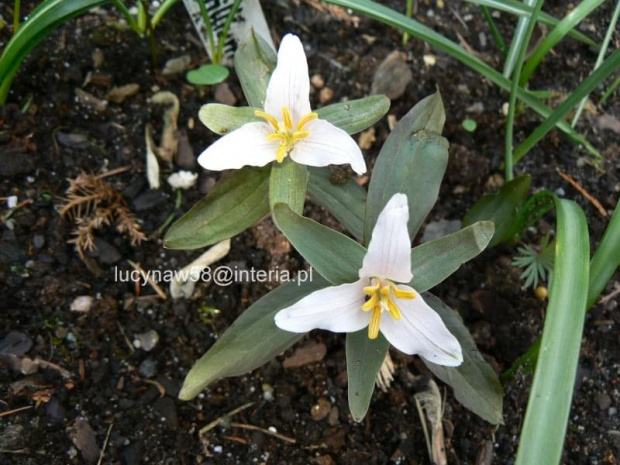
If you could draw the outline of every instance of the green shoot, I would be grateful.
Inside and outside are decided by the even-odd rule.
[[[21,0],[15,0],[14,2],[13,17],[13,36],[18,31],[20,24],[20,14]]]
[[[600,106],[604,105],[604,104],[607,100],[617,89],[620,85],[620,77],[619,75],[605,91],[604,93],[601,97],[598,103]]]
[[[528,21],[523,40],[520,44],[518,50],[510,88],[509,106],[506,124],[505,139],[505,175],[506,181],[512,180],[514,176],[513,167],[513,142],[514,118],[516,109],[517,91],[518,90],[525,56],[538,16],[542,8],[544,0],[537,0],[532,15]]]
[[[406,0],[406,11],[405,15],[409,18],[411,18],[413,13],[413,0]],[[407,45],[410,39],[409,33],[405,31],[404,33],[403,31],[403,46]]]
[[[604,59],[608,48],[609,43],[614,32],[620,15],[620,1],[618,1],[608,28],[605,36],[600,50],[595,64],[594,69],[595,70],[600,66]],[[577,109],[574,117],[572,121],[571,126],[574,128],[577,124],[580,118],[582,111],[587,99],[587,95],[581,101]]]
[[[501,54],[505,57],[507,53],[507,49],[506,44],[501,35],[493,19],[491,14],[486,6],[482,5],[481,7],[483,15],[489,26],[491,34],[493,37],[498,47]]]

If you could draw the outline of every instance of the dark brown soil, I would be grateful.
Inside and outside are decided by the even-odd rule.
[[[16,338],[11,351],[46,360],[71,372],[71,382],[52,366],[26,377],[3,361],[0,367],[0,411],[35,405],[37,397],[42,405],[3,417],[0,432],[0,462],[8,464],[59,464],[95,461],[109,431],[104,463],[138,464],[247,463],[308,464],[429,464],[410,375],[429,374],[417,358],[391,352],[397,367],[394,384],[387,393],[376,391],[367,419],[360,425],[352,421],[347,408],[344,337],[315,331],[300,344],[312,341],[326,345],[327,353],[321,362],[284,370],[281,356],[248,375],[217,382],[191,403],[175,399],[186,372],[246,307],[277,284],[236,284],[226,288],[201,283],[192,301],[157,299],[153,290],[114,281],[114,268],[128,270],[130,259],[146,269],[176,269],[200,253],[165,250],[159,237],[133,248],[125,237],[106,229],[99,234],[100,254],[91,260],[103,273],[95,276],[69,244],[71,226],[55,210],[69,183],[82,170],[95,173],[128,165],[129,170],[106,179],[121,192],[150,236],[174,209],[174,195],[167,184],[156,194],[149,193],[144,167],[144,126],[151,121],[159,131],[162,112],[148,102],[157,89],[173,91],[181,100],[179,127],[187,131],[192,150],[197,154],[215,138],[196,118],[201,105],[215,98],[209,89],[202,96],[181,77],[164,78],[161,74],[163,61],[189,52],[196,64],[205,60],[182,6],[175,7],[156,30],[162,64],[152,65],[148,41],[106,25],[113,18],[105,13],[86,15],[67,25],[33,50],[17,77],[7,106],[0,111],[0,196],[33,200],[12,214],[13,230],[3,225],[0,252],[1,303],[0,338]],[[451,162],[438,204],[428,220],[459,219],[481,194],[494,190],[487,180],[501,170],[504,118],[500,109],[508,97],[462,64],[414,39],[404,48],[415,77],[389,113],[399,118],[420,99],[440,88],[448,114],[445,135],[451,143]],[[519,271],[509,264],[515,248],[504,245],[486,252],[434,290],[461,314],[485,356],[499,373],[509,367],[540,333],[545,304],[519,285]],[[613,299],[588,313],[564,457],[565,464],[613,464],[620,453],[618,301]],[[400,33],[363,18],[357,28],[306,5],[282,1],[264,1],[268,19],[279,36],[290,30],[300,35],[307,48],[311,74],[321,74],[335,99],[365,97],[378,64],[402,43]],[[534,189],[549,188],[579,203],[587,214],[593,248],[607,225],[593,206],[555,173],[558,167],[576,179],[611,212],[620,191],[618,134],[597,128],[595,115],[585,113],[579,129],[604,153],[603,173],[588,163],[587,154],[554,131],[517,166],[518,173],[530,173]],[[505,387],[504,425],[495,429],[456,403],[448,390],[445,420],[449,464],[475,463],[479,450],[491,443],[495,464],[513,464],[532,377],[520,375]],[[419,2],[419,20],[457,40],[457,33],[488,62],[498,66],[501,58],[478,9],[461,3],[437,9],[435,2]],[[233,239],[231,252],[221,263],[265,270],[276,265],[294,272],[305,266],[298,254],[287,249],[269,219]],[[569,38],[541,66],[532,86],[566,95],[592,68],[597,54]],[[101,114],[76,101],[75,92],[91,71],[106,75],[115,86],[138,82],[141,91],[121,105],[111,103]],[[233,421],[272,429],[296,441],[296,445],[262,432],[235,427],[215,427],[200,440],[198,430],[218,417],[250,401],[254,405],[236,416]],[[613,2],[609,2],[580,26],[599,41],[603,37]],[[184,212],[202,197],[217,175],[201,172],[200,189],[189,191],[182,200]],[[136,334],[154,329],[161,340],[151,352],[128,347]],[[516,138],[521,141],[540,121],[529,110],[518,116]],[[365,154],[371,165],[388,131],[387,119],[376,124],[377,140]],[[83,294],[96,298],[88,314],[70,311],[72,301]],[[322,209],[308,203],[306,214],[332,226],[335,222]],[[310,411],[317,403],[332,410],[327,418],[316,421]],[[603,111],[620,119],[620,102],[612,97]],[[563,2],[549,1],[546,9],[561,17],[566,11]],[[461,121],[469,116],[479,123],[474,134],[462,130]],[[90,84],[83,89],[102,99],[109,87]],[[503,14],[497,23],[508,38],[513,19]],[[94,49],[103,51],[104,62],[94,71],[92,56]],[[234,75],[228,83],[242,105],[244,98]],[[437,55],[436,66],[425,66],[423,54]],[[5,19],[13,17],[7,1],[0,8]],[[0,30],[0,44],[6,44],[11,31]],[[481,102],[484,111],[473,114],[466,109]],[[220,308],[221,314],[209,318],[206,307]],[[547,224],[530,233],[534,243]],[[273,400],[266,400],[265,391],[273,390]],[[486,47],[481,47],[480,33],[486,36]]]

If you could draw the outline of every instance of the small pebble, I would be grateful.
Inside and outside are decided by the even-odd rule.
[[[315,88],[319,89],[323,88],[325,83],[323,77],[319,74],[314,74],[311,79],[311,83]]]
[[[79,296],[73,300],[70,306],[70,310],[74,312],[88,313],[92,307],[94,300],[92,296],[85,295],[83,296]]]
[[[148,352],[152,350],[156,346],[159,341],[159,337],[158,333],[154,330],[149,330],[148,332],[142,333],[136,335],[133,343],[134,347],[143,349],[143,350]]]
[[[262,385],[263,395],[263,399],[266,401],[273,401],[275,397],[274,394],[274,388],[269,384],[265,383]]]
[[[139,367],[138,372],[141,377],[147,378],[151,378],[155,376],[157,371],[156,362],[151,358],[147,358],[141,363]]]
[[[329,415],[332,408],[331,404],[328,400],[324,398],[320,398],[317,402],[311,409],[311,416],[313,420],[318,421],[322,420]]]
[[[321,89],[319,96],[320,103],[323,104],[330,102],[333,98],[334,94],[334,90],[328,87],[325,87]]]
[[[16,208],[18,199],[17,196],[12,195],[14,196],[10,196],[6,199],[8,208],[11,209]]]

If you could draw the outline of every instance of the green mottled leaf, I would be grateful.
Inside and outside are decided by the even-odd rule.
[[[458,367],[448,367],[434,364],[422,358],[426,365],[436,376],[453,389],[456,400],[468,409],[493,425],[503,424],[503,392],[502,387],[495,372],[484,359],[478,350],[472,337],[457,313],[443,303],[440,299],[429,293],[425,293],[423,297],[426,303],[438,313],[449,330],[460,342],[463,354],[464,362]]]
[[[392,196],[397,193],[404,193],[408,197],[410,217],[408,225],[411,238],[415,237],[422,223],[436,202],[440,185],[446,169],[448,157],[448,142],[441,134],[445,120],[445,113],[440,94],[436,93],[419,102],[399,122],[386,141],[381,150],[374,167],[369,189],[365,220],[364,241],[367,245],[378,216]]]
[[[271,165],[271,170],[269,186],[269,202],[271,210],[278,203],[285,203],[294,211],[300,214],[303,212],[309,176],[307,166],[296,163],[287,156],[282,163],[274,162]]]
[[[476,223],[461,230],[438,239],[427,242],[413,249],[411,258],[412,264],[413,279],[410,284],[419,292],[424,292],[440,283],[456,271],[464,263],[472,259],[484,250],[493,236],[494,228],[493,222],[486,221]]]
[[[236,107],[220,104],[208,104],[201,107],[199,114],[200,121],[212,131],[220,135],[224,135],[229,133],[245,124],[253,122],[260,122],[265,121],[255,115],[256,108],[250,107]]]
[[[272,73],[276,65],[277,59],[276,53],[266,41],[253,31],[239,44],[239,46],[234,57],[234,66],[247,100],[250,106],[260,108],[264,108],[264,103],[267,87]]]
[[[275,325],[274,318],[278,311],[291,305],[311,293],[327,286],[328,282],[318,276],[312,281],[303,283],[291,282],[279,287],[256,302],[243,312],[201,359],[197,361],[186,377],[179,396],[183,400],[191,400],[210,384],[221,378],[242,375],[264,364],[297,342],[304,335],[281,330]]]
[[[320,119],[324,119],[350,134],[355,134],[364,130],[371,126],[381,119],[388,111],[390,107],[390,101],[385,95],[373,95],[365,98],[333,104],[316,110]]]
[[[346,349],[348,384],[348,398],[349,406],[353,419],[357,422],[361,422],[367,413],[374,389],[376,376],[384,360],[390,344],[381,333],[375,340],[368,339],[368,329],[363,329],[357,332],[347,334],[346,343]]]
[[[511,239],[518,231],[517,212],[517,208],[525,199],[529,190],[531,179],[529,175],[524,175],[516,178],[502,186],[498,193],[486,195],[476,202],[473,207],[469,210],[463,219],[463,225],[467,226],[479,221],[493,221],[495,225],[495,232],[492,240],[490,241],[489,246],[492,247],[500,243]]]
[[[259,169],[251,167],[245,167],[231,173],[220,180],[214,187],[211,193],[198,203],[186,214],[171,226],[164,238],[164,247],[174,249],[194,249],[213,244],[236,235],[254,224],[269,212],[268,190],[269,186],[269,167]]]
[[[309,168],[310,176],[308,187],[308,194],[313,202],[324,207],[344,226],[348,229],[351,234],[359,240],[362,240],[366,198],[367,194],[363,187],[359,186],[353,179],[348,179],[346,183],[342,184],[335,184],[330,181],[331,175],[330,171],[326,169],[316,168]]]
[[[358,271],[361,267],[366,250],[358,243],[338,232],[300,215],[291,210],[287,205],[281,203],[274,206],[272,214],[275,222],[278,227],[291,242],[295,248],[314,268],[319,274],[335,285],[354,282],[359,279]]]

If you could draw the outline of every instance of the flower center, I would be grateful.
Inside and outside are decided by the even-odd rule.
[[[414,299],[417,295],[412,291],[399,289],[395,284],[388,280],[377,278],[371,278],[371,285],[363,288],[363,293],[370,297],[362,306],[362,311],[372,311],[370,322],[368,328],[368,337],[375,340],[379,334],[381,314],[386,311],[396,320],[401,319],[401,313],[393,299],[395,297],[399,299]]]
[[[311,132],[303,129],[306,124],[318,118],[318,114],[314,112],[309,113],[301,118],[294,127],[291,113],[289,107],[282,107],[282,121],[278,121],[275,117],[270,114],[260,110],[255,110],[255,115],[266,120],[273,128],[275,132],[267,135],[267,140],[278,142],[280,146],[277,151],[276,159],[280,164],[294,147],[295,143],[308,137]]]

